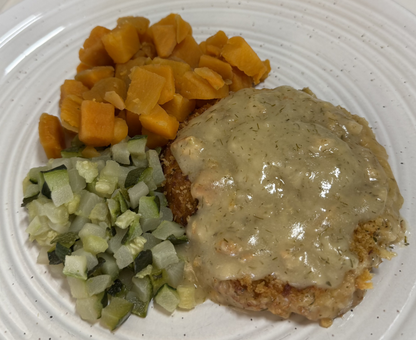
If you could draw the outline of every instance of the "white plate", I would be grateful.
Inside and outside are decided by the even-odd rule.
[[[416,106],[415,62],[416,50],[416,18],[395,3],[385,0],[275,0],[146,1],[142,0],[27,0],[0,16],[0,176],[1,182],[0,203],[0,339],[113,339],[208,339],[228,340],[239,339],[411,339],[416,330],[415,268],[416,251],[410,236],[410,247],[398,250],[398,256],[375,271],[375,289],[368,293],[361,305],[335,321],[331,328],[324,329],[299,317],[283,320],[267,313],[248,313],[222,307],[208,302],[187,313],[178,311],[169,317],[157,308],[151,308],[147,320],[131,317],[114,335],[98,326],[85,323],[74,313],[74,301],[69,295],[67,286],[61,276],[36,262],[38,248],[29,243],[24,231],[28,223],[26,213],[21,206],[21,182],[29,168],[46,162],[37,134],[37,121],[42,112],[58,114],[59,85],[67,78],[74,77],[79,47],[95,25],[114,27],[117,17],[129,15],[143,15],[154,21],[172,12],[179,13],[192,24],[198,42],[222,28],[228,35],[242,34],[260,55],[271,60],[272,72],[264,86],[271,87],[286,84],[299,88],[309,86],[320,98],[343,106],[352,112],[366,117],[390,155],[390,161],[405,200],[402,213],[411,226],[416,224],[415,217],[411,212],[415,207],[416,182],[413,173],[415,168],[416,116],[413,110]]]

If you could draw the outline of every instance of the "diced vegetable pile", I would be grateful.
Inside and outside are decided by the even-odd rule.
[[[222,30],[198,44],[193,37],[191,26],[177,14],[171,14],[152,25],[145,17],[123,17],[118,19],[116,28],[111,30],[100,26],[94,28],[78,53],[80,62],[74,79],[66,79],[60,89],[60,118],[43,112],[39,121],[39,139],[49,160],[47,165],[31,169],[23,183],[24,199],[22,205],[28,208],[30,223],[27,230],[31,242],[35,241],[42,247],[38,262],[63,267],[72,295],[76,300],[76,309],[82,319],[92,322],[100,319],[103,326],[113,330],[123,323],[132,313],[145,318],[151,299],[171,313],[177,308],[192,309],[195,305],[195,287],[183,281],[185,262],[177,254],[175,247],[187,241],[184,228],[173,221],[173,216],[161,189],[165,179],[159,160],[158,149],[176,137],[180,122],[184,122],[191,112],[212,100],[224,98],[231,92],[256,85],[267,77],[270,71],[269,60],[262,61],[244,39],[239,36],[228,38]],[[72,137],[71,147],[66,147],[66,137]]]
[[[172,213],[162,192],[158,191],[165,179],[157,151],[146,149],[147,137],[140,135],[123,141],[101,151],[98,156],[89,159],[78,157],[83,147],[75,137],[72,147],[61,152],[64,158],[52,159],[44,166],[31,169],[23,182],[24,196],[23,204],[27,207],[30,223],[26,231],[31,241],[36,241],[47,255],[47,262],[51,265],[63,265],[63,273],[67,278],[72,295],[76,300],[76,309],[82,319],[93,322],[101,318],[101,324],[112,330],[119,326],[133,313],[141,317],[146,317],[149,302],[153,299],[170,313],[178,307],[189,309],[194,308],[194,286],[182,284],[185,262],[177,256],[175,246],[187,241],[184,228],[172,220]]]
[[[58,157],[60,150],[64,149],[61,124],[67,130],[79,135],[79,139],[87,146],[87,153],[91,152],[93,148],[116,144],[126,137],[141,134],[148,136],[148,147],[153,148],[166,145],[168,141],[174,139],[178,130],[179,122],[183,122],[194,109],[210,100],[223,98],[243,88],[251,87],[266,79],[271,69],[269,60],[262,61],[255,52],[241,36],[227,37],[224,32],[220,31],[198,44],[192,35],[192,27],[177,14],[171,14],[149,27],[149,19],[142,17],[123,17],[118,19],[116,28],[111,30],[101,26],[94,27],[79,52],[80,63],[74,79],[67,79],[61,87],[60,110],[60,119],[45,114],[39,125],[40,140],[49,158]]]

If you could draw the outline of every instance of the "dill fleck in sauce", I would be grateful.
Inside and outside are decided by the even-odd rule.
[[[359,258],[349,250],[353,232],[359,223],[385,216],[391,221],[392,231],[400,229],[399,209],[403,202],[387,161],[387,156],[364,119],[352,115],[345,110],[315,98],[307,93],[284,86],[271,90],[244,89],[223,100],[192,121],[179,134],[171,149],[182,171],[192,182],[192,196],[200,201],[197,213],[190,218],[187,229],[190,242],[189,256],[200,284],[208,288],[215,281],[241,278],[247,275],[254,279],[260,279],[270,274],[298,288],[314,285],[322,288],[337,287],[348,271],[357,267]]]

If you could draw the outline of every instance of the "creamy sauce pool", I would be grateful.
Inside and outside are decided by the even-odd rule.
[[[307,93],[285,86],[270,90],[245,89],[223,100],[192,121],[179,134],[171,149],[181,169],[192,181],[192,196],[199,200],[198,212],[189,219],[188,232],[190,243],[189,256],[200,284],[210,288],[216,281],[241,278],[248,275],[255,281],[270,274],[298,288],[314,285],[325,288],[339,286],[347,272],[358,267],[358,257],[349,250],[354,230],[359,223],[385,216],[398,225],[401,198],[387,162],[387,156],[384,150],[376,141],[365,120],[351,115],[343,109],[315,98]]]

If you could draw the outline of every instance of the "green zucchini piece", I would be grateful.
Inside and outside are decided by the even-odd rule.
[[[69,178],[67,168],[64,164],[60,166],[47,171],[42,171],[43,176],[45,181],[42,187],[42,194],[47,197],[51,199],[57,207],[65,203],[70,202],[73,198],[73,193],[69,183]]]
[[[135,274],[136,274],[141,271],[149,265],[151,265],[153,261],[152,251],[149,248],[148,250],[144,250],[140,252],[134,260],[134,270]]]
[[[93,276],[96,276],[97,274],[102,272],[102,268],[106,261],[105,259],[101,257],[97,257],[98,263],[92,268],[88,270],[87,275],[88,279],[89,278]]]
[[[101,315],[100,323],[102,326],[111,330],[114,330],[123,324],[128,318],[131,314],[133,307],[133,303],[130,302],[122,298],[114,297],[110,300],[110,304],[103,309]]]
[[[195,293],[196,289],[194,285],[188,284],[186,285],[180,285],[176,288],[180,299],[178,306],[180,308],[189,310],[194,308],[196,305]]]
[[[129,243],[135,239],[136,237],[141,236],[143,232],[142,231],[139,220],[140,219],[139,215],[136,214],[135,218],[133,220],[130,225],[128,229],[128,231],[124,236],[121,242],[123,244]]]
[[[51,243],[53,244],[55,243],[59,243],[64,246],[70,249],[79,238],[78,234],[73,232],[66,232],[68,233],[61,234],[54,238]]]
[[[165,178],[162,167],[160,163],[159,156],[156,150],[147,150],[146,154],[148,161],[149,167],[153,168],[152,174],[154,183],[158,188],[165,180]]]
[[[63,274],[67,276],[70,276],[84,280],[88,279],[87,278],[87,260],[85,256],[79,255],[75,255],[71,254],[73,255],[67,255],[65,258],[65,265],[63,270]]]
[[[130,153],[128,149],[128,143],[126,142],[121,142],[117,144],[116,144],[111,147],[112,155],[113,160],[121,164],[125,165],[129,165],[131,161],[130,160]]]
[[[155,237],[162,240],[166,240],[169,236],[173,235],[175,238],[179,238],[185,234],[185,228],[181,225],[175,222],[163,221],[162,222],[152,233]]]
[[[106,274],[102,274],[94,277],[89,278],[86,282],[87,286],[87,290],[90,296],[91,295],[95,295],[103,292],[112,285],[112,279],[110,275]]]
[[[171,313],[176,309],[179,304],[180,300],[179,295],[175,289],[171,287],[167,284],[164,284],[159,290],[155,296],[154,301],[163,308],[170,313]]]
[[[71,296],[78,299],[79,298],[85,298],[89,297],[88,291],[87,290],[86,281],[81,279],[68,276],[67,278],[67,282],[68,282],[71,294]]]
[[[63,158],[82,157],[82,152],[85,148],[85,145],[81,145],[79,146],[72,146],[61,151],[61,155]]]
[[[151,275],[149,276],[150,278],[153,290],[153,294],[156,294],[159,289],[165,284],[167,283],[167,279],[166,272],[162,269],[153,268]]]
[[[123,297],[127,294],[127,290],[125,285],[123,284],[121,280],[117,279],[115,279],[111,287],[108,288],[107,293],[112,296],[115,297]]]
[[[166,240],[158,244],[151,249],[153,257],[153,264],[157,266],[159,268],[165,268],[171,264],[173,263],[177,263],[179,260],[175,249],[172,243],[171,242]]]
[[[78,299],[76,301],[76,312],[80,315],[81,319],[93,323],[101,317],[102,313],[103,306],[101,301],[102,301],[102,294],[96,295],[90,297]]]
[[[54,250],[48,252],[48,257],[50,266],[51,265],[57,265],[65,262],[65,258],[67,255],[71,255],[71,250],[67,247],[59,243],[57,243],[55,249],[52,249]]]
[[[169,241],[174,245],[179,245],[188,242],[189,239],[188,238],[186,235],[183,235],[179,237],[173,236],[175,235],[171,235],[165,239]]]
[[[134,291],[129,291],[126,296],[126,300],[134,304],[133,305],[132,314],[136,315],[142,318],[146,318],[148,309],[149,303],[150,301],[143,302],[137,295]]]
[[[132,279],[132,285],[133,283],[131,290],[136,293],[140,300],[144,302],[150,302],[154,294],[153,293],[153,286],[152,281],[150,276],[146,276],[142,278],[134,277]]]

